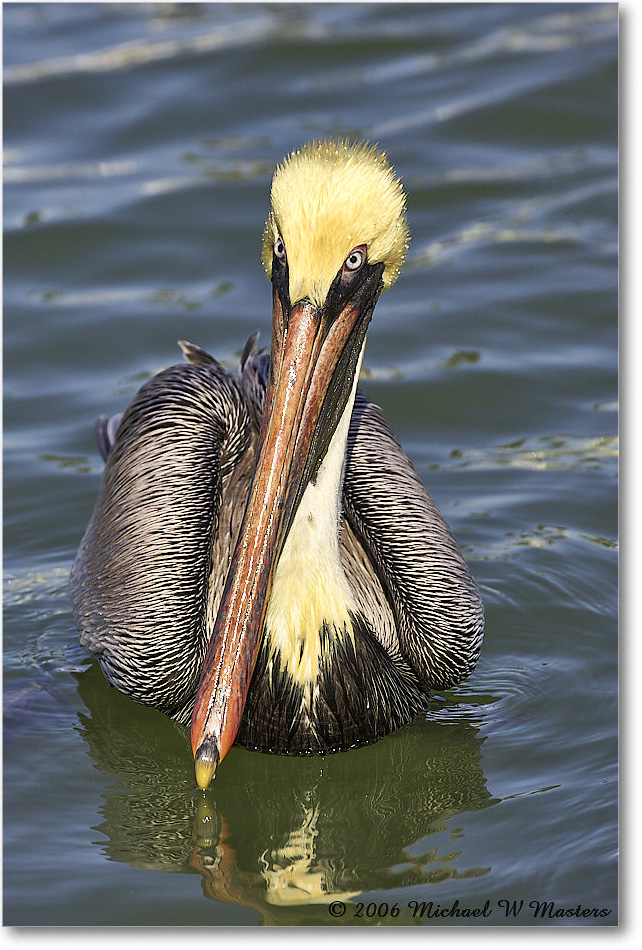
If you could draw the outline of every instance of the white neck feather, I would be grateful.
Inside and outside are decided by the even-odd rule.
[[[321,651],[320,634],[324,623],[339,636],[352,636],[350,613],[357,609],[341,563],[339,545],[341,509],[341,495],[347,438],[365,344],[364,340],[351,393],[314,483],[309,483],[303,495],[274,573],[272,587],[266,611],[265,632],[269,646],[280,654],[282,669],[286,669],[295,681],[310,690],[316,682]]]

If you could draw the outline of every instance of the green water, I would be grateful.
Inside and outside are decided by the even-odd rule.
[[[4,920],[6,924],[303,924],[353,926],[609,926],[617,922],[617,7],[609,4],[185,4],[53,4],[4,5],[4,685]],[[305,139],[338,134],[379,141],[407,185],[412,244],[399,282],[377,305],[364,364],[362,387],[378,403],[452,527],[485,597],[488,629],[481,660],[468,682],[434,699],[427,717],[372,747],[324,758],[296,759],[232,750],[206,799],[195,794],[189,741],[173,723],[111,690],[77,644],[67,591],[68,572],[95,498],[102,468],[92,435],[96,415],[121,411],[144,379],[178,358],[176,339],[192,339],[233,368],[245,339],[257,328],[269,339],[271,297],[259,261],[273,165]],[[604,911],[606,916],[539,917],[531,901],[553,901],[555,909]],[[453,909],[456,902],[487,917],[428,917],[427,907]]]

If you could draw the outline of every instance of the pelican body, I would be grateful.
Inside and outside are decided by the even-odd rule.
[[[99,444],[106,463],[98,500],[72,570],[71,591],[81,643],[97,657],[108,681],[138,702],[147,704],[190,726],[197,782],[204,789],[233,742],[270,752],[325,753],[372,742],[407,723],[425,709],[430,690],[451,687],[470,673],[478,660],[483,634],[483,607],[479,592],[450,530],[379,411],[357,388],[367,329],[379,294],[395,282],[408,246],[404,190],[383,154],[369,145],[327,140],[306,145],[277,167],[271,188],[271,208],[263,238],[263,263],[273,287],[273,334],[269,356],[247,341],[237,379],[198,346],[181,343],[186,362],[164,370],[143,385],[122,417],[98,420]]]

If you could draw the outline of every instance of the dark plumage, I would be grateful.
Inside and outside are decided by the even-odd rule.
[[[123,416],[101,421],[99,443],[108,458],[100,494],[72,571],[71,590],[81,643],[96,655],[109,682],[139,702],[153,706],[183,723],[189,722],[205,653],[236,539],[254,465],[258,426],[261,418],[270,358],[252,349],[254,335],[244,350],[238,381],[200,347],[180,344],[189,363],[164,370],[144,384]],[[412,720],[424,708],[430,689],[446,689],[473,671],[483,637],[483,609],[479,593],[450,531],[378,409],[358,390],[349,431],[343,492],[342,562],[360,611],[355,617],[355,647],[327,630],[315,714],[311,717],[301,689],[260,650],[237,741],[252,748],[282,752],[328,752],[372,741]]]

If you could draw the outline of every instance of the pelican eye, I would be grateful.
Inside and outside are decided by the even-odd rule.
[[[279,234],[274,244],[274,253],[278,260],[285,261],[286,255],[285,245],[283,239]]]
[[[344,268],[350,272],[354,272],[360,269],[366,260],[366,246],[360,246],[352,250],[344,262]]]

